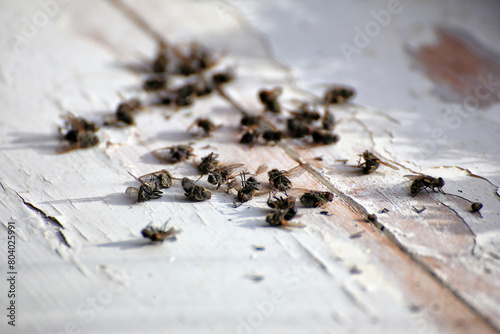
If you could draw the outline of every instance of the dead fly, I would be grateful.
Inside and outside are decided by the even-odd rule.
[[[208,69],[216,65],[218,61],[213,52],[203,45],[196,42],[192,42],[190,50],[190,55],[191,63],[196,64],[196,68],[200,71],[203,70]]]
[[[312,133],[312,138],[314,143],[317,144],[324,145],[328,145],[337,143],[340,139],[340,138],[337,134],[319,129],[315,129]]]
[[[188,106],[194,103],[194,96],[196,91],[196,87],[195,84],[188,83],[176,89],[173,93],[174,97],[173,96],[173,101],[177,107],[181,107]]]
[[[211,192],[206,189],[202,186],[198,185],[193,181],[186,177],[185,176],[182,180],[182,187],[185,191],[185,195],[189,200],[197,202],[207,200],[211,198]]]
[[[301,121],[294,118],[290,118],[288,119],[287,120],[287,129],[290,136],[290,137],[295,138],[302,138],[311,134],[312,132],[312,127],[309,125]]]
[[[189,145],[177,145],[173,146],[162,148],[151,151],[154,156],[160,160],[170,163],[175,163],[183,161],[188,159],[192,156],[194,156],[193,152],[193,148]]]
[[[238,191],[237,196],[237,200],[242,203],[246,202],[250,200],[254,197],[256,193],[259,189],[260,184],[255,177],[252,176],[246,179],[246,174],[243,170],[241,173],[240,171],[241,183],[241,187]],[[260,165],[256,172],[257,175],[262,173],[267,170],[267,165]]]
[[[220,165],[220,161],[217,160],[218,156],[218,154],[211,152],[208,156],[204,157],[201,162],[198,166],[198,168],[202,175],[208,174],[209,173],[213,171]]]
[[[266,111],[274,113],[281,113],[281,106],[279,102],[278,103],[278,98],[282,93],[282,88],[280,87],[275,87],[271,89],[261,89],[258,94],[258,96],[261,102],[264,106],[265,107],[264,111]]]
[[[311,124],[315,121],[320,120],[321,116],[317,109],[315,105],[305,102],[303,102],[298,108],[298,110],[294,111],[291,112],[292,117],[297,120],[303,122],[307,124]]]
[[[154,73],[166,73],[169,62],[169,59],[167,55],[167,46],[162,42],[160,42],[159,49],[155,59],[153,61],[151,65],[151,68]]]
[[[143,184],[139,188],[135,187],[128,187],[125,192],[126,196],[130,198],[139,202],[144,202],[153,199],[157,199],[161,197],[163,193],[159,189],[159,184],[156,182],[150,183],[140,180],[139,181]]]
[[[270,196],[267,202],[267,205],[274,210],[281,210],[285,211],[285,213],[283,217],[285,220],[290,220],[294,218],[297,212],[297,210],[295,207],[296,198],[292,196],[280,197],[273,196],[272,199]]]
[[[445,184],[444,180],[440,177],[437,179],[431,176],[420,174],[422,175],[405,175],[404,177],[408,178],[413,181],[410,187],[410,192],[413,198],[422,190],[427,190],[427,188],[431,188],[435,193],[437,189],[442,192],[442,188]]]
[[[240,140],[240,143],[243,144],[249,145],[253,145],[257,142],[258,138],[260,135],[261,134],[259,130],[254,128],[251,128],[244,132]]]
[[[266,221],[270,226],[277,227],[304,227],[304,225],[299,223],[291,223],[290,221],[295,215],[296,214],[291,215],[291,212],[288,210],[284,210],[276,209],[269,213],[266,217]]]
[[[154,104],[161,105],[173,105],[178,108],[188,106],[193,104],[197,95],[200,96],[204,94],[202,91],[206,89],[206,87],[201,87],[199,83],[187,83],[182,86],[167,90],[161,90],[156,93],[157,100]]]
[[[142,108],[142,104],[140,100],[136,99],[131,99],[126,101],[121,102],[118,106],[115,113],[116,121],[120,122],[126,125],[133,125],[135,122],[134,117],[134,113]]]
[[[160,90],[166,88],[167,84],[167,79],[165,75],[159,74],[154,74],[147,78],[143,83],[142,88],[146,91],[155,91]]]
[[[276,142],[281,141],[284,136],[283,132],[279,130],[267,130],[262,133],[262,138],[267,142],[273,141]]]
[[[59,128],[59,132],[63,140],[67,143],[57,151],[64,153],[77,149],[89,148],[95,146],[99,143],[99,139],[96,133],[99,129],[98,125],[92,122],[90,122],[81,117],[77,117],[69,111],[66,115],[61,116],[64,120],[64,126]]]
[[[180,230],[176,230],[176,229],[172,227],[167,230],[167,225],[169,221],[168,221],[160,228],[156,227],[152,225],[152,223],[148,224],[141,232],[144,238],[149,238],[153,242],[162,242],[166,240],[172,241],[176,241],[176,234],[180,233]]]
[[[308,191],[301,196],[300,201],[306,208],[315,208],[319,207],[327,202],[331,202],[332,201],[334,196],[333,193],[325,191]]]
[[[144,175],[138,178],[141,182],[150,184],[152,183],[156,183],[160,189],[169,188],[171,187],[173,182],[174,178],[171,174],[171,173],[164,169],[163,170],[147,174]]]
[[[269,182],[271,186],[279,191],[285,191],[291,188],[292,186],[290,179],[288,177],[301,175],[304,171],[304,170],[302,165],[298,165],[288,170],[283,170],[273,169],[268,172]]]
[[[235,74],[234,69],[230,68],[226,69],[226,70],[214,73],[212,76],[212,80],[215,85],[218,86],[228,83],[234,80],[235,80]]]
[[[355,91],[354,89],[350,87],[337,85],[334,85],[327,89],[324,95],[324,102],[328,104],[331,104],[342,103],[346,102],[355,96]]]
[[[197,79],[194,85],[195,85],[195,92],[196,96],[200,97],[205,96],[210,94],[214,91],[215,87],[214,83],[207,80],[204,77],[200,75]]]
[[[240,122],[241,126],[247,127],[258,126],[260,123],[262,118],[261,115],[250,115],[245,113],[242,118]]]
[[[238,174],[233,171],[244,166],[244,164],[238,164],[224,165],[220,164],[212,171],[208,173],[208,177],[207,181],[213,185],[217,185],[217,190],[223,184],[227,183],[227,182],[235,177]]]
[[[335,118],[333,114],[329,109],[328,105],[325,106],[324,114],[322,118],[322,126],[323,130],[332,131],[334,130],[336,123]]]
[[[206,137],[207,137],[218,128],[210,119],[202,118],[197,118],[187,129],[188,131],[194,127],[195,126],[196,126],[203,130],[205,138]]]
[[[358,162],[358,167],[362,168],[362,170],[364,174],[368,174],[374,171],[378,168],[380,164],[382,164],[395,170],[398,170],[398,168],[388,163],[381,161],[376,155],[371,152],[367,150],[366,150],[360,155],[360,159]],[[366,161],[362,163],[361,164],[361,159],[362,158]]]
[[[178,73],[184,76],[188,76],[194,74],[202,72],[202,71],[212,67],[217,63],[217,59],[209,49],[197,42],[193,42],[190,47],[188,55],[183,56],[179,53],[181,56],[181,61],[178,67]]]

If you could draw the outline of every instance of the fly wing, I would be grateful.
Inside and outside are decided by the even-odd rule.
[[[280,171],[280,174],[275,176],[271,179],[270,177],[270,181],[271,180],[280,176],[293,177],[299,176],[305,172],[303,165],[298,165],[288,170],[282,171]]]
[[[151,173],[150,173],[143,175],[138,178],[139,180],[140,181],[145,184],[150,183],[154,181],[154,178],[156,178],[158,174],[158,172],[153,172]]]
[[[61,117],[70,127],[74,129],[83,130],[83,126],[81,121],[72,113],[70,112],[65,113],[67,114],[61,115]]]
[[[233,178],[228,182],[226,184],[228,194],[231,189],[236,189],[234,190],[238,191],[242,189],[241,185],[239,181]]]
[[[139,189],[135,187],[128,187],[125,192],[125,195],[131,199],[135,200],[139,199],[138,198]]]
[[[291,177],[297,177],[301,175],[305,172],[304,165],[298,165],[290,169],[286,172],[286,176]]]
[[[423,174],[418,174],[420,175],[404,175],[404,177],[412,181],[419,179],[424,178],[427,176]]]
[[[152,151],[151,152],[152,155],[161,160],[169,160],[169,155],[170,149],[173,147],[164,147],[166,148],[162,148],[156,149]]]
[[[297,198],[301,197],[304,193],[308,192],[313,191],[313,190],[302,188],[298,188],[292,187],[286,191],[287,195],[296,197]]]
[[[217,168],[220,172],[225,171],[226,171],[230,172],[235,170],[244,166],[244,164],[240,163],[238,164],[231,164],[223,165]]]
[[[399,170],[399,168],[389,163],[378,160],[379,162],[379,163],[383,164],[383,165],[388,167],[394,170]]]
[[[265,164],[263,164],[259,166],[256,171],[255,174],[258,175],[267,171],[268,170],[268,166]]]

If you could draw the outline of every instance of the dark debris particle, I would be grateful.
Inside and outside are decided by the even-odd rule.
[[[360,274],[362,273],[361,269],[360,269],[355,265],[353,265],[350,269],[350,274],[357,275],[355,274]]]
[[[349,238],[352,239],[360,238],[365,231],[361,231],[351,234]]]
[[[409,310],[413,313],[419,312],[421,309],[421,307],[414,304],[412,304],[409,306]]]
[[[413,206],[414,207],[412,207],[415,212],[419,214],[425,210],[426,210],[426,207],[417,208]]]
[[[479,202],[475,202],[471,204],[471,211],[474,212],[479,212],[483,206],[483,204]]]
[[[260,281],[264,280],[264,276],[260,274],[246,274],[245,277],[257,283],[262,282]]]

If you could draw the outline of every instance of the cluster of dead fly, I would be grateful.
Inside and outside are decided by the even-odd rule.
[[[159,50],[154,59],[147,64],[143,64],[140,68],[135,67],[135,71],[144,72],[145,78],[142,84],[142,89],[149,94],[148,106],[172,106],[175,110],[192,105],[198,98],[209,95],[221,88],[225,84],[235,79],[233,68],[217,68],[218,60],[210,50],[198,43],[191,43],[188,48],[183,48],[177,45],[168,45],[164,43],[159,43]],[[122,102],[118,104],[114,113],[106,116],[99,124],[75,116],[71,113],[64,115],[64,125],[59,130],[62,144],[58,151],[63,153],[77,149],[89,148],[99,144],[97,133],[100,127],[124,127],[135,125],[135,116],[146,107],[146,103],[136,98],[132,98],[127,100],[122,97]],[[207,135],[217,128],[209,119],[199,119],[190,127],[197,126]]]
[[[329,108],[330,104],[346,102],[355,95],[354,89],[343,86],[334,85],[325,91],[324,98],[318,102],[323,105],[323,111],[321,112],[316,102],[301,101],[294,110],[288,110],[288,117],[285,119],[279,118],[285,109],[279,100],[283,91],[281,87],[275,87],[271,89],[261,89],[257,95],[260,102],[263,106],[264,113],[252,115],[247,112],[243,112],[243,116],[241,120],[241,124],[243,131],[240,141],[243,144],[253,145],[259,142],[260,137],[264,143],[278,142],[285,138],[303,138],[308,139],[312,145],[328,145],[337,143],[341,137],[333,132],[336,124],[334,115]],[[275,125],[283,123],[280,128]]]
[[[235,192],[235,207],[240,203],[248,202],[256,196],[266,194],[270,195],[267,204],[272,210],[266,217],[266,222],[273,226],[284,226],[299,227],[304,225],[290,222],[297,214],[296,198],[286,192],[301,194],[300,201],[305,208],[317,208],[328,202],[332,201],[334,196],[331,192],[292,188],[292,182],[290,178],[300,175],[304,170],[304,165],[299,165],[288,170],[270,169],[267,174],[269,182],[263,185],[257,180],[257,176],[269,170],[266,165],[261,165],[253,175],[242,169],[244,164],[224,164],[219,161],[217,153],[213,152],[203,158],[197,166],[200,173],[198,180],[192,180],[186,177],[182,178],[173,177],[171,173],[165,169],[135,178],[141,183],[139,187],[128,187],[125,192],[131,199],[141,202],[160,198],[162,194],[162,189],[170,188],[175,181],[179,181],[187,199],[194,202],[209,200],[211,196],[211,191],[196,183],[200,178],[206,175],[208,183],[212,184],[217,191],[224,184],[227,193]],[[144,233],[153,231],[151,227],[147,227]],[[158,238],[158,234],[154,234],[154,238]],[[278,192],[284,195],[277,196]],[[163,230],[159,229],[154,231],[158,232]]]
[[[217,92],[231,103],[231,98],[224,92],[223,85],[236,79],[234,69],[230,68],[214,70],[218,60],[208,49],[195,42],[184,52],[178,47],[161,44],[156,58],[141,70],[147,73],[141,88],[150,95],[149,106],[163,106],[172,107],[176,110],[192,105],[199,98]],[[312,145],[327,145],[337,143],[341,137],[333,132],[336,123],[335,118],[329,108],[330,104],[346,102],[356,95],[354,89],[344,86],[332,85],[325,93],[318,103],[323,105],[323,112],[320,111],[316,102],[302,102],[293,110],[289,110],[287,119],[281,118],[285,109],[279,100],[283,88],[262,89],[257,93],[258,99],[262,103],[264,112],[252,114],[241,109],[242,115],[241,124],[243,132],[239,143],[250,145],[258,144],[260,137],[265,143],[278,142],[285,138],[309,138]],[[77,149],[93,147],[99,144],[99,138],[96,133],[100,127],[124,127],[135,125],[135,116],[146,107],[146,103],[136,98],[126,100],[122,97],[123,101],[119,103],[113,115],[106,116],[99,124],[77,117],[70,113],[64,115],[65,125],[59,129],[63,144],[58,151],[63,153]],[[218,128],[209,118],[198,118],[187,130],[197,126],[206,137]],[[281,128],[276,127],[283,122]]]
[[[355,90],[347,86],[332,85],[314,102],[301,102],[292,110],[286,109],[280,101],[283,88],[262,89],[257,92],[257,97],[263,107],[263,112],[253,114],[239,106],[224,90],[223,85],[234,80],[236,74],[232,68],[216,69],[220,59],[200,43],[193,43],[186,48],[161,42],[155,58],[140,69],[145,75],[141,88],[148,93],[151,106],[169,106],[176,110],[193,104],[197,99],[215,92],[242,113],[241,125],[242,131],[240,143],[250,145],[260,143],[276,143],[286,138],[301,138],[312,145],[330,145],[338,142],[340,137],[334,131],[336,122],[329,105],[347,102],[355,96]],[[256,195],[269,193],[267,204],[271,209],[265,220],[272,226],[301,226],[290,221],[297,215],[296,198],[286,193],[292,189],[290,177],[303,169],[303,165],[287,170],[272,169],[268,171],[269,183],[262,187],[256,176],[268,170],[263,164],[253,175],[242,170],[243,164],[223,164],[219,162],[218,155],[212,152],[197,164],[201,177],[207,174],[207,181],[218,189],[224,184],[228,193],[234,189],[236,193],[236,201],[242,203],[249,201]],[[89,148],[99,144],[98,130],[102,126],[124,127],[135,125],[135,117],[147,104],[136,98],[126,100],[122,98],[115,111],[98,124],[69,113],[63,116],[65,124],[58,129],[63,143],[59,150],[62,153],[77,149]],[[187,177],[175,178],[166,169],[135,178],[141,183],[138,187],[128,187],[125,194],[139,202],[161,198],[163,190],[171,187],[178,180],[188,200],[196,202],[209,200],[212,192]],[[193,149],[190,145],[176,145],[155,150],[150,153],[166,163],[177,163],[194,157]],[[441,191],[445,180],[421,174],[406,176],[413,180],[410,187],[411,196],[416,196],[420,191],[429,189]],[[333,193],[302,189],[300,201],[304,207],[318,207],[333,199]],[[397,170],[397,167],[383,161],[370,151],[365,151],[360,156],[357,167],[365,174],[373,173],[381,164]],[[174,238],[177,231],[172,228],[167,229],[166,224],[160,228],[149,225],[143,229],[142,234],[153,241],[161,241]],[[198,127],[206,137],[218,128],[209,118],[199,118],[187,128]],[[472,203],[471,210],[477,213],[482,207],[482,203]],[[281,191],[285,196],[276,196]],[[369,221],[377,217],[368,217]]]
[[[204,187],[195,183],[203,176],[207,174],[207,181],[218,189],[225,184],[227,193],[234,189],[236,193],[236,201],[242,203],[250,201],[255,195],[269,194],[267,205],[272,209],[266,216],[266,222],[272,227],[304,227],[301,223],[291,221],[297,216],[296,198],[288,193],[300,193],[300,202],[304,208],[317,208],[333,200],[333,193],[326,191],[308,190],[293,188],[291,178],[300,175],[304,170],[305,165],[299,165],[288,170],[272,169],[268,171],[268,183],[262,187],[256,176],[268,170],[267,165],[261,165],[253,175],[247,178],[248,172],[240,170],[244,164],[222,164],[218,159],[218,155],[212,152],[201,160],[197,167],[201,175],[196,182],[186,177],[181,179],[174,177],[165,169],[135,178],[142,184],[138,187],[127,187],[126,194],[130,197],[140,202],[161,198],[162,193],[160,189],[170,188],[175,180],[179,180],[188,200],[197,202],[211,199],[211,192]],[[441,177],[437,178],[426,175],[404,175],[413,180],[410,187],[411,196],[416,196],[420,191],[430,189],[440,191],[444,185],[444,181]],[[175,235],[180,232],[172,228],[167,229],[166,224],[160,228],[149,225],[142,230],[142,235],[154,242],[161,242],[165,240],[175,240]],[[360,156],[357,167],[365,174],[373,173],[381,164],[397,170],[397,167],[382,161],[370,151],[364,151]],[[192,153],[192,150],[181,145],[169,148],[172,157],[179,151]],[[471,212],[478,212],[482,207],[482,203],[476,202],[471,204]],[[377,215],[370,214],[365,218],[371,222],[377,222]],[[184,154],[182,160],[188,159]],[[278,192],[284,195],[277,196]],[[236,180],[239,175],[240,181]]]

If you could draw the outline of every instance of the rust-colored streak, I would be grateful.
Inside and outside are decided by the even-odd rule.
[[[419,68],[435,83],[437,94],[443,99],[450,102],[466,104],[471,108],[485,108],[496,102],[500,102],[500,55],[481,43],[471,35],[463,31],[445,28],[438,28],[436,32],[438,39],[436,44],[423,46],[411,53]]]

